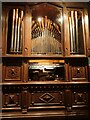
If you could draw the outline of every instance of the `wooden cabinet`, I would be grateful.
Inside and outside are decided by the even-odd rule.
[[[89,58],[88,60],[89,52],[89,14],[88,10],[89,10],[88,2],[82,3],[66,3],[59,2],[61,3],[54,2],[38,3],[40,2],[34,3],[35,2],[29,3],[30,2],[25,3],[21,2],[22,3],[3,3],[2,6],[2,67],[2,84],[1,82],[2,88],[2,118],[5,119],[8,117],[14,119],[24,118],[31,119],[35,117],[46,117],[57,116],[63,119],[68,116],[68,117],[73,116],[77,118],[78,116],[82,117],[83,116],[87,118],[89,110],[89,94],[90,88],[89,90],[90,85],[89,81],[90,71],[88,66],[89,64]]]

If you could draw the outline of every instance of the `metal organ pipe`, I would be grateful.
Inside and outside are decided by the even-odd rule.
[[[12,29],[11,42],[11,53],[13,51],[14,45],[14,29],[15,25],[14,27],[15,19],[15,9],[13,9],[13,18],[12,25]]]
[[[58,25],[50,20],[50,19],[47,18],[47,16],[40,18],[38,18],[38,22],[36,22],[36,21],[32,23],[35,25],[32,25],[32,53],[38,54],[36,53],[45,54],[50,54],[48,53],[52,54],[56,54],[60,53],[60,51],[61,49],[57,48],[61,46],[58,45],[58,41],[60,42],[61,31],[59,29]]]
[[[12,28],[11,41],[10,52],[13,53],[11,52],[15,53],[18,53],[22,51],[22,46],[23,32],[23,11],[21,11],[18,9],[13,9],[13,13],[12,17],[13,15],[12,24]]]

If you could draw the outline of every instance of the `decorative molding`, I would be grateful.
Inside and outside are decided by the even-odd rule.
[[[48,103],[52,101],[52,100],[56,98],[49,93],[45,93],[38,98],[43,102]]]

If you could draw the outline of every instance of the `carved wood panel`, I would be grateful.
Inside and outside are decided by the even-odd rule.
[[[52,85],[40,84],[26,83],[21,84],[19,83],[17,84],[13,83],[10,85],[6,83],[4,83],[3,87],[2,85],[3,96],[2,101],[3,99],[2,110],[5,111],[6,109],[8,113],[10,109],[13,113],[13,110],[18,110],[23,112],[21,113],[25,113],[24,114],[32,111],[33,110],[37,110],[52,109],[57,110],[55,109],[64,110],[71,111],[73,106],[84,108],[84,106],[86,107],[88,103],[88,94],[87,89],[88,91],[88,86],[84,84],[78,84],[71,83],[73,84],[63,83],[62,85],[60,84],[57,85],[57,84]]]
[[[48,92],[37,92],[29,93],[29,107],[38,106],[49,106],[47,105],[51,106],[50,105],[56,106],[54,105],[64,106],[64,92],[60,91],[61,92],[57,91],[59,92],[53,92],[55,91],[51,92],[46,91]]]
[[[73,105],[87,105],[88,101],[88,96],[87,92],[73,92]]]
[[[19,93],[6,93],[4,94],[3,95],[3,108],[10,108],[14,107],[15,108],[20,107],[21,94]]]
[[[85,67],[81,66],[73,66],[72,69],[72,80],[74,80],[78,78],[79,79],[86,79],[86,71]]]
[[[87,70],[88,72],[87,63],[87,59],[83,58],[79,59],[80,58],[75,59],[77,58],[70,60],[69,65],[69,77],[70,81],[88,81],[88,73]]]
[[[21,80],[21,66],[5,66],[5,81],[8,80],[6,81],[11,80]]]
[[[6,69],[6,79],[13,79],[20,80],[20,67],[18,66],[7,66]]]
[[[69,67],[69,71],[70,79],[69,77],[70,81],[87,81],[88,80],[87,71],[87,66],[82,66],[76,65],[78,66],[71,66]]]

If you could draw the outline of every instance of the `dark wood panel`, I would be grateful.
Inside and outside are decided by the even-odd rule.
[[[75,105],[88,105],[88,96],[87,92],[81,92],[77,91],[79,92],[73,92],[72,96],[73,102],[72,104]]]
[[[21,109],[21,104],[20,106],[21,102],[20,104],[21,99],[20,101],[21,97],[20,93],[7,93],[3,94],[3,98],[2,96],[3,102],[3,110],[5,110],[9,108],[14,109],[15,110],[16,108],[16,110]]]
[[[19,58],[9,58],[7,59],[2,59],[3,63],[2,70],[2,78],[3,82],[14,82],[18,81],[18,82],[22,81],[23,68],[21,59]]]
[[[31,16],[31,12],[28,5],[27,7],[26,5],[25,10],[25,23],[24,27],[25,37],[24,47],[23,51],[25,56],[30,56],[30,48],[31,42],[30,44],[31,36],[31,32],[30,34],[31,30],[31,18],[32,20]]]
[[[72,73],[72,80],[80,79],[81,80],[86,80],[87,75],[86,74],[86,68],[82,66],[83,67],[77,66],[73,66],[71,71]]]
[[[88,65],[87,59],[84,59],[84,62],[83,59],[72,59],[71,61],[70,59],[69,66],[69,77],[70,81],[88,81],[88,69],[87,65]],[[82,61],[82,62],[81,63],[81,61]]]
[[[44,106],[42,107],[48,106],[52,106],[50,107],[54,106],[58,106],[56,105],[60,106],[64,106],[65,105],[64,102],[64,92],[60,91],[61,92],[52,92],[46,91],[48,92],[40,92],[36,93],[38,92],[34,93],[35,92],[31,93],[30,92],[29,99],[29,103],[30,101],[29,106],[31,107],[38,106],[36,107]]]

